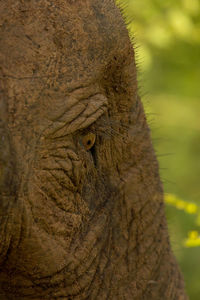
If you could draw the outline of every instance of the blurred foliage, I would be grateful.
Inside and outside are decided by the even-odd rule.
[[[199,227],[200,225],[200,206],[197,205],[197,204],[180,199],[176,196],[171,194],[166,194],[165,197],[165,201],[166,203],[175,207],[180,210],[182,210],[190,214],[195,214],[196,216],[196,223]],[[189,232],[188,233],[188,237],[184,242],[185,247],[195,247],[200,246],[200,236],[198,233],[198,231],[193,230]]]
[[[181,267],[185,279],[187,291],[191,300],[200,300],[200,239],[199,235],[200,229],[200,189],[199,185],[200,171],[200,91],[199,83],[200,77],[200,0],[116,0],[123,10],[131,39],[134,45],[139,78],[139,88],[152,132],[153,140],[160,166],[160,171],[166,195],[165,199],[167,204],[166,209],[171,240],[173,249]]]

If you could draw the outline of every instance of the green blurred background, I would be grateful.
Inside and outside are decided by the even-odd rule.
[[[169,193],[173,199],[167,202],[166,209],[172,246],[185,278],[187,292],[191,300],[200,300],[200,240],[199,236],[200,230],[200,114],[200,0],[115,0],[123,6],[130,35],[136,50],[136,57],[139,79],[139,88],[152,132],[153,139],[160,165],[161,178],[164,184],[165,193]],[[190,231],[190,237],[199,241],[195,243],[187,243],[186,239]],[[188,202],[190,207],[195,209],[189,209]]]

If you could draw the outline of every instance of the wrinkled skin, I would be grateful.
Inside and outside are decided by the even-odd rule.
[[[0,265],[0,299],[165,299],[169,300],[186,299],[183,281],[170,247],[164,213],[162,185],[159,178],[158,166],[152,145],[149,130],[141,102],[137,94],[136,67],[134,61],[134,53],[120,14],[112,0],[7,0],[0,3],[0,65],[1,90],[0,111]]]

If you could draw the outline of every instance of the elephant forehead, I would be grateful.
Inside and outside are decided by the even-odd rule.
[[[114,5],[114,0],[42,0],[38,1],[34,0],[27,1],[19,0],[9,0],[3,2],[0,7],[0,14],[2,17],[0,23],[0,58],[1,72],[0,77],[3,78],[4,84],[5,101],[8,101],[8,111],[11,111],[10,118],[13,118],[13,123],[20,128],[25,119],[31,124],[37,118],[38,125],[42,105],[49,107],[49,97],[44,96],[49,92],[54,91],[55,106],[59,104],[59,95],[65,95],[78,88],[93,85],[101,80],[101,77],[110,61],[115,57],[129,57],[130,45],[127,32],[119,12]]]
[[[18,78],[22,78],[51,77],[53,82],[59,81],[60,85],[64,79],[65,84],[71,84],[93,79],[97,77],[111,57],[118,51],[123,52],[128,44],[128,37],[119,12],[114,6],[114,1],[110,0],[90,0],[82,1],[60,0],[54,1],[48,0],[34,1],[20,1],[8,0],[1,8],[1,14],[5,18],[0,22],[3,24],[0,29],[1,33],[0,57],[6,74]],[[11,22],[7,23],[7,19],[8,15],[12,15]],[[124,36],[127,42],[124,44]]]

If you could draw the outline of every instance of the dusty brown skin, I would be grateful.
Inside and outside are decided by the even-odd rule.
[[[187,299],[184,293],[183,281],[170,247],[164,213],[162,185],[159,178],[158,166],[152,145],[149,130],[141,102],[137,94],[136,67],[134,61],[134,54],[126,29],[119,12],[112,0],[7,0],[0,3],[0,76],[1,80],[0,125],[0,299],[145,299],[152,300],[163,299],[170,300]]]

